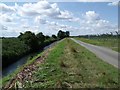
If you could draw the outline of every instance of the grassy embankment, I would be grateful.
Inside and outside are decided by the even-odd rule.
[[[69,39],[65,39],[65,40],[56,45],[53,49],[49,54],[47,58],[44,62],[45,63],[40,64],[38,69],[33,73],[31,80],[26,80],[24,83],[24,87],[27,88],[70,88],[82,88],[80,87],[87,88],[100,88],[109,87],[111,88],[118,87],[118,69],[117,69],[111,65],[108,64],[98,58],[92,53],[83,47],[77,44],[71,40]]]
[[[120,52],[118,48],[118,38],[97,38],[93,39],[81,38],[75,38],[82,41],[88,43],[101,46],[107,47],[115,51]]]

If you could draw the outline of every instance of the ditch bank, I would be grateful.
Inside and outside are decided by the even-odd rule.
[[[43,62],[47,57],[53,46],[54,46],[58,43],[62,41],[62,40],[59,41],[57,41],[45,47],[44,46],[43,52],[42,52],[36,56],[32,58],[34,59],[33,60],[29,62],[27,62],[28,64],[27,65],[23,65],[22,67],[14,77],[6,82],[7,83],[3,84],[2,88],[4,89],[2,90],[6,89],[4,90],[16,87],[17,88],[18,87],[19,88],[24,87],[20,85],[23,85],[21,83],[25,81],[23,80],[30,79],[31,75],[32,77],[32,72],[36,70],[38,66],[37,65]]]

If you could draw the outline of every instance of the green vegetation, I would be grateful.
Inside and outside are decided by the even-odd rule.
[[[70,34],[69,31],[67,31],[65,32],[60,30],[57,35],[59,37],[57,38],[63,39],[61,38],[69,37]]]
[[[25,88],[107,88],[105,87],[112,88],[117,88],[118,86],[118,69],[107,63],[106,63],[95,56],[94,54],[87,50],[83,47],[77,44],[71,40],[70,39],[66,39],[61,42],[57,44],[49,54],[47,58],[44,62],[44,63],[37,65],[40,67],[35,71],[34,71],[32,76],[30,80],[27,80],[23,83]]]
[[[39,46],[39,43],[37,42],[39,42],[36,35],[33,33],[29,31],[27,31],[23,34],[24,33],[19,34],[21,35],[17,37],[22,41],[29,47],[31,52],[38,50]]]
[[[34,57],[30,56],[27,61],[26,64],[22,65],[22,66],[17,68],[14,72],[8,75],[3,78],[2,79],[2,86],[6,85],[9,81],[13,78],[21,71],[27,66],[31,64],[39,57],[44,53],[40,53],[35,56]]]
[[[118,51],[118,38],[93,38],[95,39],[91,38],[93,39],[81,38],[75,38],[82,41],[88,43],[101,46],[107,47],[113,50]],[[119,52],[120,52],[120,51],[119,50]]]
[[[2,65],[3,67],[7,66],[13,62],[17,59],[21,57],[29,51],[29,47],[22,41],[21,41],[17,38],[3,38],[2,41]]]
[[[54,35],[51,36],[53,37],[48,36],[44,36],[42,32],[39,33],[35,35],[35,34],[29,31],[24,32],[26,33],[20,33],[20,34],[17,38],[13,37],[15,38],[4,38],[3,36],[2,41],[2,64],[3,68],[4,68],[16,61],[20,58],[26,55],[27,54],[36,52],[43,49],[43,47],[44,47],[52,43],[53,42],[63,38],[64,37],[59,37],[58,35],[58,37]],[[64,33],[65,32],[61,31],[59,32],[64,32],[61,34],[59,34],[65,37],[68,37],[69,35],[69,34],[68,30],[64,36]]]

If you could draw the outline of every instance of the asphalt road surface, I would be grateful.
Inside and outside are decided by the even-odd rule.
[[[82,41],[71,38],[73,41],[79,44],[87,49],[92,52],[98,57],[104,61],[114,66],[115,66],[115,67],[120,69],[120,62],[118,58],[119,55],[120,57],[120,53],[117,52],[105,47],[99,46],[94,45],[82,42]],[[119,63],[119,64],[118,65],[118,63]]]

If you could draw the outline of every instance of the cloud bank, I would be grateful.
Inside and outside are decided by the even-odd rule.
[[[2,12],[0,12],[1,25],[2,27],[3,36],[18,36],[20,32],[31,31],[37,33],[41,31],[48,35],[52,34],[56,34],[58,30],[70,31],[72,35],[88,34],[92,34],[103,33],[109,32],[117,30],[117,25],[115,25],[111,23],[107,20],[101,18],[100,14],[94,11],[87,11],[81,15],[83,16],[81,17],[76,17],[73,12],[71,12],[67,10],[61,10],[57,3],[50,3],[46,1],[40,1],[36,3],[25,3],[22,5],[20,5],[16,3],[15,4],[14,6],[9,6],[3,3],[0,3],[0,7],[2,10]],[[80,24],[76,27],[71,25],[66,23],[75,23]],[[110,4],[110,3],[107,5],[113,5],[112,3]],[[66,22],[61,24],[60,22]],[[81,1],[83,0],[78,0]],[[115,5],[116,3],[113,4]],[[97,1],[99,0],[95,0]],[[41,29],[42,27],[42,31]]]

